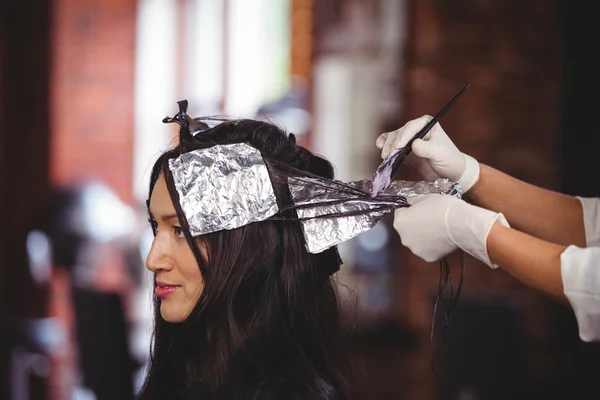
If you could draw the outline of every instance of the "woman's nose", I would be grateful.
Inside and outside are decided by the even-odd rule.
[[[156,272],[160,270],[169,270],[173,268],[173,261],[169,255],[168,246],[160,237],[160,233],[153,239],[152,245],[148,254],[146,258],[146,268],[152,272]]]

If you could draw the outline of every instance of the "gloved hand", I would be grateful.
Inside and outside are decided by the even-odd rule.
[[[508,227],[508,223],[502,214],[471,205],[453,196],[440,194],[431,194],[409,198],[410,207],[396,210],[393,226],[400,236],[403,245],[407,247],[416,255],[428,262],[438,261],[459,248],[493,268],[498,268],[490,261],[487,250],[487,237],[493,224],[497,222]]]
[[[463,195],[479,180],[479,164],[475,159],[461,152],[446,134],[439,123],[436,123],[423,140],[419,139],[415,140],[412,146],[412,151],[405,161],[407,165],[415,169],[422,178],[429,181],[433,181],[440,178],[448,179],[461,185]],[[376,146],[382,150],[382,158],[386,157],[391,151],[404,147],[411,138],[431,120],[431,116],[426,115],[410,121],[398,130],[380,135],[376,141]]]

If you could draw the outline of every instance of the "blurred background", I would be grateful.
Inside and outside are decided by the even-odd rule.
[[[301,143],[334,162],[339,180],[368,179],[381,160],[373,142],[380,133],[396,129],[412,118],[435,113],[468,82],[472,86],[441,122],[460,149],[481,161],[538,186],[584,196],[600,196],[597,161],[600,135],[595,122],[600,65],[591,54],[598,43],[592,3],[552,0],[70,0],[2,0],[0,15],[0,399],[131,399],[141,382],[149,346],[152,285],[143,263],[151,241],[145,206],[149,168],[157,155],[176,137],[175,126],[161,124],[162,117],[176,113],[176,100],[189,99],[191,115],[220,115],[268,119],[295,133]],[[449,400],[598,398],[599,345],[580,342],[572,311],[525,287],[501,270],[493,271],[470,258],[440,363],[433,370],[430,361],[439,341],[429,339],[440,274],[437,264],[424,263],[402,248],[388,218],[374,228],[340,247],[344,263],[339,279],[357,295],[352,356],[359,372],[354,386],[354,399],[432,399]],[[460,257],[450,259],[455,288],[459,281]],[[402,179],[414,180],[409,171],[402,171]]]

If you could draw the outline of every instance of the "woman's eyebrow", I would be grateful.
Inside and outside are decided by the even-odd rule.
[[[168,214],[161,216],[161,220],[166,222],[174,218],[177,218],[177,214],[175,213],[171,213],[173,214]],[[148,211],[148,217],[153,220],[155,219],[151,211],[149,209]]]
[[[161,216],[161,220],[166,222],[174,218],[177,218],[177,214],[175,213],[171,214],[169,214]]]

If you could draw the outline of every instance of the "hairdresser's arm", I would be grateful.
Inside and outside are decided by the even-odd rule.
[[[460,248],[492,268],[500,267],[527,285],[544,292],[564,303],[572,306],[578,322],[580,336],[583,341],[600,341],[600,247],[581,248],[573,245],[567,247],[539,239],[518,231],[509,227],[503,215],[469,204],[464,201],[445,195],[427,195],[412,199],[410,207],[397,210],[394,221],[394,227],[398,232],[402,241],[413,253],[427,261],[436,261]]]
[[[562,302],[571,306],[575,314],[578,325],[580,338],[584,341],[589,342],[600,341],[600,248],[596,247],[581,248],[573,245],[567,247],[544,241],[496,223],[492,226],[487,239],[487,246],[489,257],[493,262],[524,283],[548,294]]]
[[[574,197],[544,189],[519,180],[486,165],[480,164],[480,170],[479,179],[465,195],[465,199],[481,207],[503,213],[509,222],[514,228],[544,240],[566,246],[572,244],[582,247],[586,247],[586,234],[584,226],[583,211],[581,201]]]
[[[497,265],[527,285],[542,291],[566,303],[561,275],[561,254],[565,250],[565,246],[545,241],[499,224],[493,224],[487,239],[487,248],[489,256],[493,263]]]
[[[585,247],[587,238],[587,245],[600,245],[600,199],[580,199],[540,188],[521,181],[485,165],[481,165],[473,158],[461,152],[450,139],[440,125],[436,124],[423,140],[416,140],[411,147],[413,151],[405,163],[415,169],[422,178],[429,180],[444,178],[460,183],[466,200],[487,209],[503,213],[512,226],[522,231],[545,240],[564,245],[572,244]],[[382,149],[382,157],[386,157],[394,149],[402,148],[432,117],[424,116],[408,123],[396,131],[383,134],[377,140],[376,145]]]

